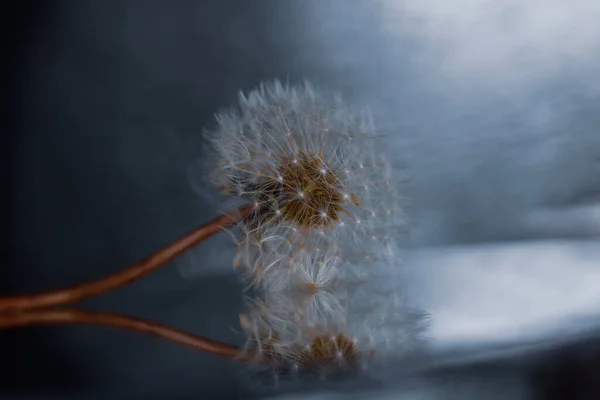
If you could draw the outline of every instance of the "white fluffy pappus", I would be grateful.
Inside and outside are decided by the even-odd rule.
[[[216,116],[216,128],[205,131],[205,136],[211,144],[214,156],[209,159],[211,181],[226,195],[240,198],[254,207],[253,211],[242,223],[244,232],[259,235],[271,226],[288,226],[287,239],[297,247],[318,247],[335,246],[343,253],[347,248],[393,259],[394,253],[390,251],[396,235],[404,226],[404,219],[392,171],[384,155],[383,146],[368,111],[356,115],[336,97],[327,98],[319,93],[308,83],[298,86],[283,85],[278,80],[261,84],[259,88],[240,95],[238,108],[220,111]]]
[[[319,316],[307,320],[298,308],[300,303],[292,297],[281,294],[269,294],[259,300],[253,299],[250,313],[243,316],[242,324],[251,344],[249,348],[256,352],[276,371],[310,371],[325,375],[336,372],[354,370],[364,370],[371,367],[385,366],[387,362],[412,354],[420,349],[424,342],[428,319],[426,314],[408,306],[402,298],[390,292],[367,289],[356,293],[353,297],[337,303],[341,308],[327,317]]]

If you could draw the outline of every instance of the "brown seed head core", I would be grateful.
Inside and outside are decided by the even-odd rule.
[[[344,196],[344,186],[340,178],[340,174],[324,162],[322,156],[305,151],[300,151],[293,157],[282,158],[277,164],[277,170],[275,174],[264,174],[264,180],[252,188],[252,193],[260,193],[259,197],[260,203],[264,205],[264,217],[269,220],[281,220],[295,223],[302,228],[315,229],[332,228],[335,223],[340,221],[340,213],[349,214],[343,205],[349,198],[355,205],[359,206],[358,200],[354,194]]]
[[[301,151],[294,160],[282,160],[279,167],[282,184],[279,195],[284,220],[297,223],[300,227],[317,228],[329,228],[340,219],[339,213],[346,212],[342,205],[344,200],[342,192],[343,186],[336,172],[331,170],[322,160],[320,156]]]
[[[309,346],[301,355],[302,364],[307,367],[314,367],[331,365],[346,366],[351,366],[355,365],[359,357],[357,346],[350,338],[340,333],[334,336],[324,335],[316,337]]]
[[[359,350],[357,344],[351,339],[345,335],[340,333],[336,335],[326,334],[315,337],[307,347],[296,345],[286,357],[276,351],[280,336],[276,333],[269,335],[262,331],[260,343],[261,351],[262,356],[280,368],[288,364],[292,359],[300,369],[311,371],[331,368],[339,370],[344,370],[351,369],[357,366],[360,358]]]

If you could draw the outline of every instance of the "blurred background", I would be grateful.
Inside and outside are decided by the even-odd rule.
[[[431,313],[431,354],[416,367],[400,366],[351,387],[363,398],[586,398],[600,392],[600,163],[600,3],[592,0],[499,0],[328,0],[116,1],[31,2],[3,13],[4,90],[7,120],[2,157],[7,206],[2,208],[6,252],[0,275],[0,294],[10,294],[56,288],[99,277],[127,266],[217,214],[220,205],[196,166],[203,156],[201,129],[211,124],[214,112],[237,102],[238,91],[253,89],[261,80],[277,78],[294,84],[308,79],[327,92],[339,93],[351,104],[371,107],[399,175],[408,177],[403,186],[412,225],[402,271],[389,271],[392,279],[408,279],[411,302]],[[0,357],[11,369],[0,376],[0,396],[97,398],[164,397],[249,398],[262,393],[246,380],[241,365],[136,333],[85,327],[43,327],[0,332]],[[242,339],[235,331],[241,294],[232,270],[230,240],[223,234],[204,243],[164,269],[123,290],[84,303],[84,307],[137,315],[226,342],[239,343]],[[334,384],[318,389],[314,398],[349,396]],[[303,388],[279,388],[271,393],[288,399]]]

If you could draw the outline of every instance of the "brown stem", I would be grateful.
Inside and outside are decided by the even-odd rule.
[[[252,359],[251,355],[237,347],[198,336],[147,320],[109,313],[70,309],[51,309],[47,310],[33,310],[15,313],[0,313],[0,329],[39,325],[67,324],[90,325],[105,326],[131,330],[138,332],[151,334],[165,339],[223,357],[248,361]]]
[[[152,272],[176,257],[186,250],[213,235],[247,214],[251,208],[246,206],[237,210],[232,214],[224,215],[215,219],[196,229],[155,253],[149,257],[125,269],[102,278],[85,283],[54,291],[49,291],[36,294],[19,295],[0,298],[0,312],[12,312],[22,310],[62,305],[75,302],[108,292],[131,283]]]

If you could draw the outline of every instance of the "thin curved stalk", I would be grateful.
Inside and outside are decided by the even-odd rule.
[[[223,357],[248,361],[252,359],[251,355],[237,347],[185,332],[163,325],[143,319],[108,313],[73,309],[44,309],[13,313],[0,313],[0,329],[19,327],[42,325],[69,324],[105,326],[135,331],[149,334],[209,353]]]
[[[125,269],[102,278],[62,289],[34,294],[18,295],[0,298],[0,313],[62,305],[76,302],[111,291],[131,283],[152,272],[175,258],[183,252],[218,232],[223,228],[229,226],[249,212],[250,208],[246,206],[239,209],[232,213],[221,216],[199,227],[148,257]]]

